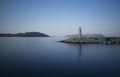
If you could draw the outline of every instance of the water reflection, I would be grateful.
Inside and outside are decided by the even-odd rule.
[[[78,63],[80,63],[82,56],[82,44],[65,44],[73,47],[75,47],[76,51],[75,53],[76,55],[75,56]]]
[[[82,54],[82,45],[80,44],[78,44],[78,62],[80,62]]]

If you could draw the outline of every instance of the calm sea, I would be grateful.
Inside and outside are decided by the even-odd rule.
[[[57,42],[66,38],[62,37],[42,37],[44,38],[36,37],[1,37],[0,40],[0,77],[120,77],[120,45],[114,45],[94,44],[81,44],[83,45],[75,44],[70,44]]]

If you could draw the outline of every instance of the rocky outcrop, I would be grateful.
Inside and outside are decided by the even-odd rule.
[[[72,37],[74,38],[69,38],[62,41],[60,42],[69,43],[73,43],[86,44],[120,44],[120,37]]]
[[[27,32],[23,33],[11,34],[10,33],[6,34],[0,33],[0,37],[49,37],[49,36],[43,33],[35,32]]]

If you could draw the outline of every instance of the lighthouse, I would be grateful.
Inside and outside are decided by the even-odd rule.
[[[82,36],[82,30],[80,26],[79,29],[79,36]]]

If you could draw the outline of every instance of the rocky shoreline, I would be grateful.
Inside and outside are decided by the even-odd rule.
[[[104,37],[100,38],[86,37],[71,37],[73,38],[69,38],[61,41],[59,42],[70,43],[83,44],[120,44],[120,37]]]

